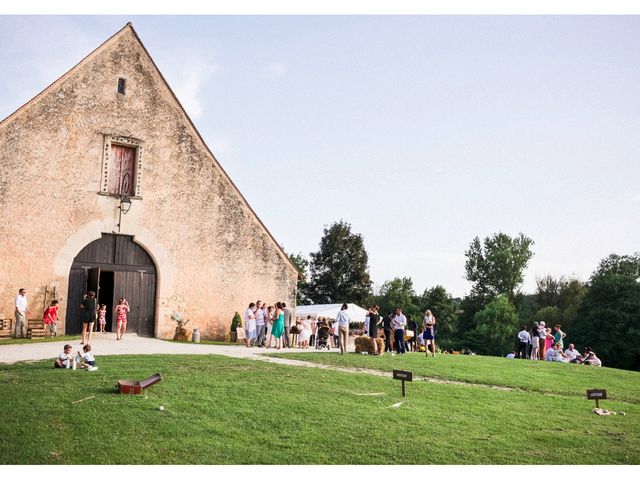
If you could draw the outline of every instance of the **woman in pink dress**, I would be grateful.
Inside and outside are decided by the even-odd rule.
[[[120,298],[119,303],[116,308],[117,326],[117,340],[121,340],[123,337],[126,330],[127,322],[127,315],[130,310],[129,304],[125,298]]]

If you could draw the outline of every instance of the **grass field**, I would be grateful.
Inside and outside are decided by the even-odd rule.
[[[392,356],[388,354],[381,356],[358,355],[353,353],[343,356],[331,354],[310,352],[302,353],[271,354],[275,356],[331,365],[372,369],[390,372],[394,369],[410,370],[416,375],[442,380],[459,381],[476,384],[510,387],[532,392],[547,393],[585,398],[587,389],[606,388],[609,399],[640,404],[640,372],[627,371],[617,369],[592,367],[583,365],[511,359],[496,357],[453,355],[438,355],[434,358],[426,357],[424,353],[408,353],[402,356]]]
[[[399,383],[388,378],[212,356],[147,355],[98,357],[99,371],[92,372],[52,369],[50,361],[0,366],[0,396],[5,414],[0,426],[0,439],[12,448],[0,449],[1,464],[340,464],[636,464],[640,462],[640,404],[607,400],[607,408],[626,412],[626,416],[599,417],[591,413],[592,403],[577,396],[541,395],[534,391],[505,391],[475,386],[413,382],[400,408],[390,406],[402,400]],[[140,379],[158,371],[164,380],[147,391],[145,396],[120,396],[114,388],[117,379]],[[341,359],[348,362],[364,360],[354,354]],[[620,371],[602,369],[612,378]],[[94,397],[75,404],[71,402],[88,397]],[[467,371],[473,364],[461,364]]]

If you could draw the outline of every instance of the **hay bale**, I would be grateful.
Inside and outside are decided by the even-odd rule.
[[[372,342],[370,337],[366,336],[360,336],[355,338],[355,343],[356,353],[366,352],[371,355],[374,353]],[[378,352],[384,352],[384,341],[380,338],[376,338],[377,348],[378,346]]]

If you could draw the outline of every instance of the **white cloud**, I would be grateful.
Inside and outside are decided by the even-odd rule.
[[[200,117],[204,110],[201,99],[201,95],[203,87],[207,82],[219,69],[218,65],[201,62],[188,61],[184,63],[189,66],[181,70],[174,82],[174,90],[178,98],[185,109],[190,116],[195,119]]]
[[[287,65],[283,62],[279,62],[277,63],[273,63],[267,66],[265,72],[266,77],[270,79],[274,79],[279,78],[283,76],[287,73]]]

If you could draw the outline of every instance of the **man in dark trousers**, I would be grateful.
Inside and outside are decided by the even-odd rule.
[[[390,352],[393,350],[392,339],[393,331],[392,324],[393,312],[389,312],[389,314],[383,318],[383,328],[385,339],[385,352]]]
[[[282,302],[283,309],[284,315],[284,331],[282,339],[283,339],[283,348],[290,348],[290,339],[291,317],[291,310],[287,309],[286,303]]]

